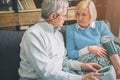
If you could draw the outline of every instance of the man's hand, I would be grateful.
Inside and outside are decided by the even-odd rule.
[[[83,63],[82,66],[82,70],[87,71],[92,71],[96,72],[98,70],[102,68],[103,67],[96,63]]]
[[[89,73],[85,75],[82,77],[82,80],[102,80],[98,77],[101,75],[98,73]]]

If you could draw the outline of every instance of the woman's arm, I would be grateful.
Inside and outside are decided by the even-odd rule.
[[[66,30],[66,46],[68,58],[72,59],[76,59],[79,58],[79,50],[76,49],[75,41],[74,36],[74,30],[75,32],[74,28],[75,24],[74,26],[69,26]]]

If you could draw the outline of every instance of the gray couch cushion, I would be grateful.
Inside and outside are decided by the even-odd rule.
[[[18,80],[19,76],[18,75],[18,70],[20,58],[19,57],[19,51],[20,47],[19,46],[22,36],[24,32],[25,31],[12,31],[6,30],[8,31],[0,31],[0,80]]]

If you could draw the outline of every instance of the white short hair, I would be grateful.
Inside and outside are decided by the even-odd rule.
[[[43,0],[42,7],[41,5],[42,13],[42,18],[47,19],[50,14],[54,12],[57,14],[60,14],[62,10],[63,7],[66,8],[68,7],[68,0]]]

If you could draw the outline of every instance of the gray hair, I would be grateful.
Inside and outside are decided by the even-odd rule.
[[[67,8],[68,6],[68,0],[43,0],[42,7],[41,5],[42,12],[42,16],[41,14],[42,18],[47,19],[52,12],[53,14],[53,12],[57,14],[60,14],[62,10],[62,8]]]

